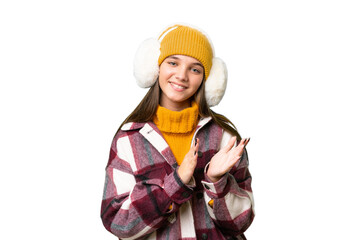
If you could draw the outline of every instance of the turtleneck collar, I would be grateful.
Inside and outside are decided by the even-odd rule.
[[[173,111],[165,108],[159,105],[155,116],[153,120],[155,124],[156,124],[160,131],[170,133],[188,133],[193,131],[197,125],[198,121],[198,117],[199,113],[198,106],[194,100],[190,107],[185,109],[181,111]]]

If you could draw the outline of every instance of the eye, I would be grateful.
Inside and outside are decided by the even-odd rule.
[[[169,61],[168,64],[172,66],[176,66],[176,63],[172,61]]]
[[[201,70],[197,68],[193,68],[190,70],[196,73],[199,73],[200,75],[201,71]]]

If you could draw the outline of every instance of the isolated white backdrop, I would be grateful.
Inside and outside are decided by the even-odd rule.
[[[360,9],[357,1],[322,1],[318,0],[288,1],[174,1],[38,1],[14,1],[0,2],[0,86],[1,116],[0,133],[1,239],[116,239],[103,228],[100,218],[100,208],[105,168],[112,138],[121,122],[134,108],[147,91],[137,87],[132,72],[132,62],[135,51],[144,39],[157,36],[164,27],[175,22],[188,22],[203,29],[211,36],[217,55],[227,63],[229,74],[228,90],[221,103],[214,110],[227,116],[235,123],[243,137],[252,137],[248,147],[257,215],[247,234],[249,240],[274,239],[360,239],[359,224],[359,130],[360,33]]]

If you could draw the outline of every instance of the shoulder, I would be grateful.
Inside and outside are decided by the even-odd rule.
[[[140,122],[129,122],[124,124],[117,130],[117,131],[114,137],[114,140],[117,139],[128,136],[130,133],[130,135],[134,133],[134,132],[138,132],[143,128],[146,123],[147,122],[138,123]]]
[[[239,140],[240,135],[235,127],[232,122],[230,122],[227,118],[223,117],[225,118],[221,120],[222,125],[217,124],[214,120],[213,122],[221,129],[221,136],[220,140],[219,149],[220,149],[227,145],[231,138],[235,137]],[[238,141],[237,140],[233,147],[235,147],[236,146]]]
[[[127,148],[130,143],[130,138],[136,138],[140,135],[139,133],[146,123],[142,123],[130,122],[122,125],[118,130],[113,138],[112,143],[112,149],[117,151],[118,149],[121,145],[125,145]]]
[[[140,133],[141,129],[145,126],[146,123],[142,123],[128,122],[130,123],[123,124],[118,130],[113,138],[111,146],[110,156],[108,166],[111,164],[118,167],[116,168],[121,168],[121,166],[126,166],[129,168],[133,169],[134,163],[134,152],[136,149],[133,144],[141,141],[142,136]]]

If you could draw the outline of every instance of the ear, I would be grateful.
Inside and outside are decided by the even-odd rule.
[[[226,89],[227,83],[227,69],[225,63],[219,58],[214,57],[212,61],[212,67],[210,71],[210,73],[205,83],[205,94],[207,103],[210,107],[218,105],[221,100],[223,97]]]
[[[150,38],[141,43],[135,55],[134,64],[134,74],[137,83],[140,87],[145,88],[151,87],[155,82],[159,74],[158,59],[160,55],[160,45],[159,41],[153,38]]]

